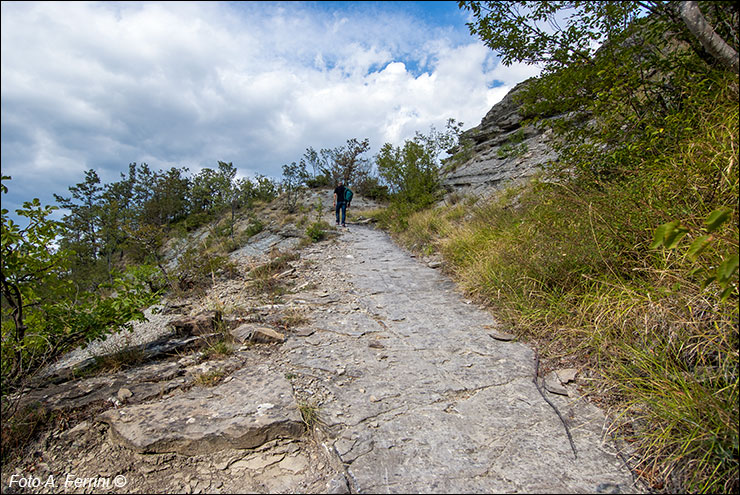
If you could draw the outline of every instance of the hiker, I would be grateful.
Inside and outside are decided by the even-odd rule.
[[[339,226],[340,224],[340,208],[341,210],[341,226],[345,228],[346,209],[349,205],[349,203],[345,198],[345,194],[347,190],[342,180],[338,180],[338,185],[334,191],[334,205],[336,216],[336,225]]]

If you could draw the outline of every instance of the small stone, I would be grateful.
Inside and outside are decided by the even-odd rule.
[[[545,389],[554,394],[563,395],[567,396],[568,392],[564,385],[562,384],[554,371],[552,371],[546,376],[544,381]]]
[[[378,398],[374,395],[370,395],[369,400],[372,402],[378,402],[381,400]]]
[[[368,347],[376,349],[382,349],[386,347],[381,343],[377,341],[373,341],[368,344]]]
[[[500,331],[495,330],[491,330],[493,331],[490,331],[489,336],[496,340],[503,341],[510,341],[516,338],[516,336],[512,334]]]
[[[442,262],[438,261],[432,261],[427,264],[428,267],[434,269],[440,268],[442,266]]]
[[[117,395],[118,398],[122,403],[133,396],[133,394],[130,389],[126,388],[122,388],[118,390]]]
[[[569,368],[565,369],[557,370],[556,371],[557,376],[561,383],[566,384],[575,380],[578,370],[574,368]]]
[[[596,488],[595,493],[617,494],[621,493],[620,485],[612,483],[600,483]]]
[[[266,327],[258,327],[253,330],[250,340],[253,342],[262,343],[273,343],[275,342],[282,343],[285,339],[284,335],[276,331]]]

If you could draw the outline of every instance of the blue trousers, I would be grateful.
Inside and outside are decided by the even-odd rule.
[[[336,223],[339,224],[340,222],[340,209],[341,211],[341,224],[343,225],[345,224],[346,212],[346,203],[344,202],[338,202],[336,205],[335,211],[336,215]]]

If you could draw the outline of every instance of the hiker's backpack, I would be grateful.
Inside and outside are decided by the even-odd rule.
[[[344,201],[348,204],[350,203],[353,197],[353,193],[350,189],[345,187],[344,196]]]

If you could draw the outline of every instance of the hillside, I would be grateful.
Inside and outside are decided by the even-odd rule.
[[[387,235],[355,216],[347,229],[328,229],[328,239],[286,247],[301,231],[289,218],[267,222],[270,211],[280,211],[278,202],[264,208],[265,232],[231,254],[236,267],[234,276],[218,278],[200,294],[167,298],[150,320],[59,362],[44,386],[30,393],[24,400],[35,401],[55,419],[56,429],[47,430],[30,446],[36,453],[3,466],[3,492],[19,490],[18,475],[54,481],[33,491],[44,493],[113,487],[132,492],[285,493],[349,493],[423,490],[432,492],[538,490],[636,492],[631,475],[611,441],[602,439],[603,413],[582,399],[577,386],[589,377],[585,370],[559,370],[544,380],[537,377],[538,360],[529,345],[517,341],[487,312],[462,297],[436,264],[423,261],[394,245]],[[332,191],[315,191],[303,201],[308,212]],[[330,222],[333,213],[323,211],[318,218]],[[356,206],[377,207],[359,197]],[[71,486],[62,473],[73,473]],[[195,231],[191,243],[205,236]]]

